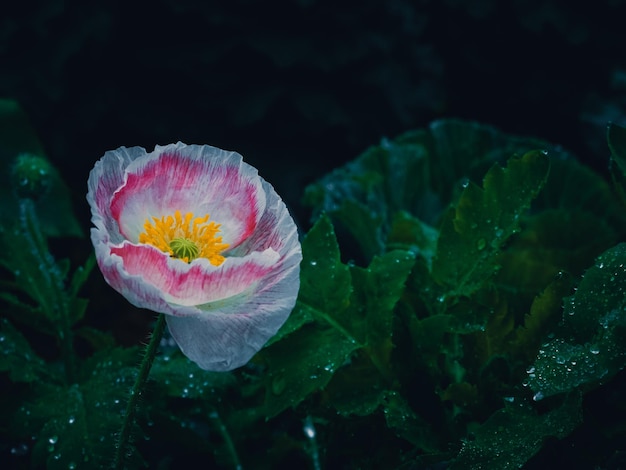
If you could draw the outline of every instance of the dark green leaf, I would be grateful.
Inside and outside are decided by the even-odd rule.
[[[339,312],[347,307],[352,289],[349,268],[341,263],[339,249],[331,222],[326,216],[321,216],[304,238],[302,244],[303,260],[301,264],[300,285],[299,297],[296,306],[287,321],[279,331],[268,343],[268,346],[313,320],[314,311],[327,312]]]
[[[57,331],[68,321],[70,301],[65,290],[65,280],[62,270],[49,252],[47,243],[42,234],[38,218],[34,209],[34,203],[30,200],[20,200],[19,205],[19,226],[8,230],[0,226],[0,242],[8,246],[21,246],[22,250],[6,250],[0,253],[0,264],[7,268],[13,275],[16,282],[12,285],[21,297],[30,297],[34,305],[25,319],[33,326],[43,332],[49,332],[52,325]],[[22,320],[16,314],[15,320]],[[40,313],[39,321],[35,316]],[[9,294],[6,299],[11,301]]]
[[[385,418],[388,426],[395,431],[398,436],[408,441],[414,446],[421,451],[431,453],[437,451],[437,439],[433,432],[432,425],[420,417],[414,412],[406,401],[398,392],[392,391],[388,391],[385,396],[384,409]]]
[[[433,261],[433,276],[441,283],[450,287],[450,296],[470,295],[482,286],[498,269],[497,256],[502,246],[511,235],[519,230],[519,218],[529,207],[532,200],[539,192],[546,180],[550,165],[547,156],[541,151],[529,152],[521,158],[512,158],[505,169],[495,164],[489,171],[483,181],[483,189],[471,183],[464,189],[456,206],[448,211],[442,223],[436,255]]]
[[[567,154],[559,148],[535,139],[519,138],[506,135],[489,126],[457,120],[441,120],[432,123],[428,128],[408,132],[392,141],[384,139],[380,145],[367,150],[355,160],[329,174],[318,182],[306,188],[304,203],[313,207],[314,217],[323,212],[328,212],[338,228],[343,228],[351,234],[351,242],[360,247],[366,261],[376,254],[381,254],[389,242],[388,236],[397,213],[403,211],[430,225],[435,225],[439,220],[443,209],[461,188],[460,181],[482,177],[494,161],[502,161],[514,155],[521,155],[533,149],[549,149],[556,157],[567,158]],[[390,246],[394,247],[392,239]]]
[[[6,319],[2,318],[0,322],[0,371],[7,371],[12,381],[17,382],[53,382],[62,383],[62,377],[56,374],[54,368],[50,366],[34,352],[25,337]]]
[[[404,251],[393,251],[381,256],[375,256],[368,268],[353,267],[351,271],[353,280],[354,292],[351,301],[351,309],[347,310],[347,315],[338,319],[358,341],[365,345],[372,360],[383,374],[388,374],[389,360],[392,348],[392,332],[393,312],[394,308],[404,291],[405,284],[415,260],[412,253]]]
[[[269,366],[269,372],[265,378],[266,388],[265,410],[268,418],[276,415],[287,408],[298,404],[308,396],[326,386],[337,369],[344,365],[352,353],[361,346],[340,328],[323,326],[323,317],[318,324],[308,324],[291,334],[281,341],[274,343],[263,351],[263,355]]]
[[[236,382],[234,376],[230,373],[204,371],[180,353],[169,355],[159,355],[155,360],[150,373],[150,380],[168,396],[182,398],[198,398],[211,399],[215,396],[216,390],[234,386]]]
[[[529,369],[528,382],[538,399],[571,390],[579,386],[593,386],[609,379],[626,366],[626,244],[622,243],[608,250],[597,258],[595,265],[588,269],[573,296],[566,299],[562,321],[555,333],[556,337],[542,345],[533,367]]]
[[[105,468],[111,465],[116,436],[120,428],[128,394],[136,376],[137,349],[129,349],[115,348],[100,352],[87,360],[81,369],[80,382],[69,386],[54,386],[44,383],[38,384],[33,400],[25,403],[16,413],[13,418],[13,432],[24,437],[35,437],[32,453],[33,465],[54,469],[81,468]]]
[[[482,424],[474,434],[474,439],[465,441],[459,454],[450,468],[451,470],[482,469],[496,469],[501,470],[518,469],[540,450],[546,437],[552,437],[563,438],[569,434],[582,422],[581,397],[579,393],[574,392],[566,398],[560,406],[546,413],[539,414],[529,405],[522,403],[507,404],[504,408],[494,413],[486,422]]]
[[[349,268],[341,263],[339,250],[332,225],[326,216],[322,216],[305,237],[302,244],[303,256],[301,267],[301,285],[297,305],[287,322],[260,355],[269,364],[269,372],[266,377],[266,407],[268,416],[274,416],[290,406],[295,406],[312,393],[326,386],[335,371],[349,358],[350,354],[361,346],[356,339],[342,324],[342,319],[348,309],[351,292],[351,276]]]

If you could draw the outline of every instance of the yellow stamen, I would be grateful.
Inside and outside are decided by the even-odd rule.
[[[215,266],[220,265],[226,258],[220,254],[230,245],[222,243],[222,237],[215,236],[221,225],[214,222],[208,222],[209,218],[208,214],[203,217],[194,217],[193,213],[189,212],[183,217],[180,211],[175,211],[174,218],[170,215],[159,218],[153,217],[151,222],[148,218],[144,224],[145,231],[139,235],[139,242],[152,245],[173,257],[180,259],[188,263],[199,257],[207,258]]]

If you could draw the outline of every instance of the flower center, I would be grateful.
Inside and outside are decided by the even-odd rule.
[[[230,245],[222,243],[222,237],[215,234],[219,231],[220,224],[213,222],[208,222],[209,218],[208,214],[203,217],[194,217],[193,213],[189,212],[183,217],[180,211],[176,211],[174,216],[168,215],[160,218],[154,217],[145,221],[144,226],[145,231],[139,235],[139,242],[152,245],[173,257],[189,263],[199,257],[207,258],[215,266],[220,265],[226,258],[220,254]]]

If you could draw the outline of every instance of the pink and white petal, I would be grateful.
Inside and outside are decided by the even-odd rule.
[[[233,256],[243,256],[247,253],[256,251],[260,251],[271,248],[278,252],[283,256],[287,250],[294,246],[299,246],[297,228],[283,201],[270,184],[263,179],[262,185],[266,195],[266,209],[261,218],[254,232],[238,247],[234,250],[228,250],[228,253]]]
[[[234,152],[228,152],[209,146],[186,145],[179,143],[162,147],[157,146],[154,152],[128,166],[126,183],[117,191],[111,203],[112,216],[118,221],[122,233],[129,241],[136,242],[146,220],[151,218],[174,214],[177,209],[182,213],[191,212],[198,216],[210,215],[212,221],[221,224],[220,234],[225,242],[235,247],[253,232],[265,208],[265,196],[257,170],[243,162],[241,155]]]
[[[255,286],[275,269],[280,255],[271,249],[253,253],[243,258],[228,258],[221,266],[213,266],[207,259],[198,259],[190,264],[172,258],[150,245],[136,245],[125,242],[120,245],[111,247],[111,254],[120,257],[123,261],[123,268],[129,275],[141,277],[146,283],[156,287],[167,302],[184,306],[200,305],[231,298],[247,292],[253,292]]]
[[[146,282],[142,276],[129,274],[124,268],[124,260],[119,256],[111,254],[111,245],[105,242],[106,234],[93,227],[90,233],[95,250],[97,262],[106,282],[129,301],[133,305],[139,308],[149,309],[156,312],[171,315],[193,316],[198,314],[199,310],[195,307],[172,305],[164,299],[162,291],[158,287]]]
[[[110,204],[116,190],[125,183],[125,170],[131,162],[146,154],[145,149],[138,147],[121,147],[116,150],[107,152],[95,165],[89,174],[87,200],[91,208],[92,216],[92,221],[97,227],[107,231],[114,243],[121,242],[123,238],[119,231],[119,227],[111,215]]]
[[[197,317],[176,317],[170,316],[166,318],[170,332],[184,354],[201,368],[213,371],[228,371],[244,365],[251,359],[278,330],[287,319],[295,304],[299,287],[299,252],[295,251],[293,255],[282,264],[282,268],[274,273],[271,281],[242,304],[230,305],[219,311],[211,311]]]

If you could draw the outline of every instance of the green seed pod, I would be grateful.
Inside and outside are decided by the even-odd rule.
[[[27,198],[37,200],[47,193],[52,183],[51,166],[47,159],[30,153],[22,153],[17,156],[14,162],[11,173],[12,183],[16,193],[19,198]]]

